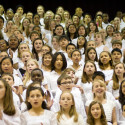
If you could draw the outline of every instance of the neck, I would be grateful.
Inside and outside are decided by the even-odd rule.
[[[119,75],[121,76],[117,76],[119,81],[121,82],[121,80],[122,82],[124,78],[123,75]]]
[[[51,64],[50,66],[46,66],[42,65],[42,68],[46,71],[51,71]]]
[[[95,125],[102,125],[101,121],[102,120],[98,119],[93,120],[95,121]]]
[[[102,42],[100,42],[100,43],[96,45],[96,47],[100,47],[102,44]]]
[[[74,69],[78,69],[80,65],[78,64],[80,63],[73,63],[73,67]]]
[[[71,109],[64,109],[64,110],[63,114],[69,117],[69,110]]]
[[[61,69],[55,69],[55,71],[59,74],[63,73],[62,72]]]
[[[65,53],[66,52],[66,48],[65,47],[61,47],[61,51],[62,49]]]
[[[32,111],[38,115],[42,114],[40,113],[44,111],[44,109],[40,107],[36,108],[34,108],[32,107],[31,111]]]
[[[74,34],[70,33],[70,38],[73,39],[74,38]]]
[[[102,104],[104,100],[105,100],[103,96],[98,97],[96,96],[94,100],[98,101]]]
[[[111,67],[109,63],[104,65],[103,66],[105,70],[107,69],[111,69]]]

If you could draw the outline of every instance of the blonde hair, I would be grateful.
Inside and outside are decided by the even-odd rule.
[[[31,58],[33,58],[33,54],[28,50],[23,51],[20,55],[20,57],[21,59],[24,52],[28,52],[31,56]]]
[[[125,69],[124,64],[120,62],[120,63],[115,64],[114,69],[113,75],[112,78],[113,82],[113,86],[112,89],[115,90],[119,89],[119,81],[117,76],[115,72],[115,68],[118,64],[122,64],[124,68],[125,71]],[[125,77],[125,73],[124,72],[123,77]]]
[[[27,81],[29,81],[31,78],[31,72],[30,74],[27,70],[27,66],[26,69],[26,71],[24,75],[25,75],[25,78],[23,82],[24,86],[26,85]],[[31,58],[31,60],[30,58],[27,62],[27,64],[31,61],[33,61],[39,69],[39,66],[37,60]]]
[[[70,109],[69,114],[70,117],[74,116],[74,122],[77,122],[78,120],[78,114],[75,107],[75,103],[73,95],[69,92],[65,91],[61,94],[60,98],[61,100],[61,96],[65,93],[69,93],[70,94],[72,98],[73,104]],[[58,122],[59,122],[62,115],[64,111],[62,107],[60,105],[60,110],[57,115],[57,118]]]

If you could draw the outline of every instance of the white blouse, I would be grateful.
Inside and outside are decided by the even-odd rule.
[[[21,114],[21,125],[57,125],[56,115],[51,111],[47,110],[44,110],[44,113],[38,116],[34,116],[30,115],[28,111],[25,112]]]

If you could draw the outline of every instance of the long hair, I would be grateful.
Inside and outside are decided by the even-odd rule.
[[[33,85],[29,85],[27,89],[26,96],[26,102],[27,108],[29,111],[32,107],[32,106],[28,101],[29,95],[30,97],[30,92],[34,90],[39,90],[40,91],[42,96],[44,97],[45,95],[41,87],[33,87]],[[47,109],[47,105],[46,105],[45,101],[43,101],[41,106],[43,109]],[[36,83],[31,83],[34,84]],[[39,83],[38,82],[38,84],[39,84]]]
[[[119,64],[123,64],[124,69],[125,69],[124,64],[120,62],[120,63],[115,64],[114,68],[113,77],[112,75],[113,84],[113,88],[112,86],[113,90],[115,90],[119,89],[119,81],[117,76],[115,72],[115,67]],[[123,73],[123,77],[125,77],[125,73]]]
[[[89,106],[88,112],[87,123],[90,125],[95,125],[95,121],[93,115],[92,117],[91,109],[93,105],[98,104],[99,104],[101,111],[100,122],[101,120],[102,125],[107,125],[107,123],[105,113],[103,107],[101,103],[96,101],[92,101]]]
[[[82,80],[81,78],[82,83],[84,83],[91,82],[88,76],[84,70],[87,63],[90,63],[94,65],[95,69],[96,72],[97,70],[96,66],[94,62],[90,60],[88,60],[85,64],[83,69]]]
[[[122,86],[124,82],[125,84],[125,80],[124,79],[121,83],[119,91],[119,101],[121,104],[121,106],[124,102],[125,104],[125,96],[122,91]]]
[[[11,116],[15,114],[16,112],[13,100],[12,90],[10,86],[5,80],[0,78],[0,80],[4,85],[5,89],[5,93],[3,101],[3,112],[8,115]]]
[[[65,91],[61,94],[60,99],[61,97],[64,93],[69,93],[70,94],[72,98],[73,104],[71,107],[69,111],[69,115],[70,117],[74,116],[74,122],[77,122],[78,120],[78,114],[75,107],[75,103],[74,98],[72,94],[66,91]],[[64,111],[63,107],[61,106],[60,105],[60,110],[57,115],[57,118],[58,122],[59,122],[62,115]]]
[[[26,68],[26,71],[24,75],[25,77],[23,83],[25,86],[27,82],[27,81],[31,79],[31,73],[28,72]],[[34,58],[33,60],[32,58],[28,60],[27,63],[27,64],[31,61],[33,61],[36,65],[38,69],[39,67],[38,63]]]

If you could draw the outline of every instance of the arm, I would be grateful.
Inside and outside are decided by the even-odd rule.
[[[116,110],[114,106],[112,113],[112,119],[113,125],[117,125],[117,121],[116,114]]]

